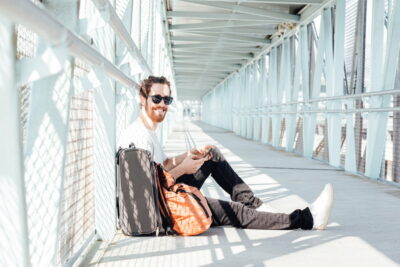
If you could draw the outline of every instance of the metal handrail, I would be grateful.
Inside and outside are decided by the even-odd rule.
[[[92,47],[75,34],[69,30],[50,14],[49,13],[28,0],[0,0],[0,14],[17,23],[24,25],[35,32],[40,36],[54,45],[58,45],[65,43],[70,52],[73,56],[85,59],[90,63],[96,66],[103,67],[105,72],[113,79],[129,87],[139,88],[139,85],[125,74],[117,67]]]
[[[266,109],[274,107],[285,106],[293,105],[298,104],[302,104],[314,102],[336,101],[339,100],[349,99],[366,98],[376,96],[393,95],[400,94],[400,89],[395,89],[391,90],[388,90],[369,92],[358,94],[339,96],[322,97],[318,98],[311,99],[299,101],[296,101],[285,103],[269,105],[264,105],[257,107],[252,107],[242,108],[242,111],[233,111],[236,112],[242,112],[246,111],[247,112],[249,111]],[[347,110],[345,110],[340,111],[343,112]],[[289,112],[284,112],[287,113],[291,113]],[[363,110],[367,110],[369,109],[365,109]],[[314,111],[317,112],[319,111]],[[271,113],[273,112],[268,112]]]
[[[143,57],[124,25],[118,16],[115,10],[112,6],[108,0],[92,0],[95,5],[99,11],[105,11],[109,13],[109,23],[111,27],[119,38],[123,41],[134,57],[136,57],[139,62],[141,66],[143,66],[148,74],[151,74],[152,72],[146,61]]]
[[[328,110],[325,109],[321,110],[303,110],[295,112],[291,111],[285,112],[286,111],[271,112],[267,112],[265,113],[272,114],[294,114],[315,113],[360,113],[381,112],[398,112],[400,111],[400,107],[392,107],[390,108],[374,108],[356,109],[352,109],[342,110],[338,109]]]
[[[379,96],[393,94],[400,94],[400,89],[396,89],[392,90],[388,90],[369,92],[359,94],[355,94],[338,96],[333,96],[314,98],[300,101],[296,101],[284,103],[265,106],[262,107],[268,107],[286,105],[290,105],[302,103],[321,102],[327,101],[331,101],[347,99],[364,98],[364,97]]]

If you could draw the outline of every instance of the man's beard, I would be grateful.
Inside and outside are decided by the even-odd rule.
[[[152,108],[147,105],[146,105],[145,109],[148,116],[153,122],[159,123],[163,121],[165,117],[167,112],[167,108],[165,107],[154,107]]]

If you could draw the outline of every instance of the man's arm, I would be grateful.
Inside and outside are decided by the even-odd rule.
[[[179,177],[185,174],[186,174],[186,172],[185,167],[181,164],[172,169],[168,171],[170,175],[171,174],[174,178],[175,180]]]
[[[186,152],[184,153],[179,155],[171,158],[167,158],[163,163],[163,166],[165,170],[169,172],[169,171],[173,169],[183,162],[184,158],[191,154],[189,153],[191,152]]]
[[[206,145],[199,148],[195,148],[190,151],[184,153],[177,156],[171,158],[167,158],[163,163],[163,167],[168,171],[169,171],[180,165],[187,156],[193,155],[195,159],[199,159],[205,157],[209,151],[211,149],[216,147],[212,145]]]
[[[205,157],[198,159],[194,155],[188,154],[188,156],[185,156],[181,163],[176,166],[168,171],[175,179],[185,174],[192,174],[196,172],[202,166],[204,162],[210,159],[210,156]]]

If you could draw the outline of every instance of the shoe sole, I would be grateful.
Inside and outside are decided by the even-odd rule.
[[[327,211],[323,224],[313,229],[316,230],[325,230],[327,227],[328,221],[331,214],[332,209],[333,205],[333,188],[331,184],[328,185],[330,193],[329,206],[327,207]]]

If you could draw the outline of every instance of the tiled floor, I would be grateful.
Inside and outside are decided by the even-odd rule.
[[[212,228],[202,235],[193,237],[126,237],[118,233],[107,248],[99,249],[89,266],[113,267],[134,266],[298,266],[400,266],[400,189],[339,171],[324,163],[274,149],[268,146],[239,137],[230,132],[201,123],[185,122],[177,126],[169,138],[165,150],[170,156],[187,149],[189,139],[198,145],[209,143],[217,145],[238,173],[271,208],[281,212],[289,212],[297,208],[303,208],[312,202],[326,183],[332,183],[335,191],[335,202],[329,226],[326,231],[278,231],[234,229],[230,227]],[[202,189],[204,194],[212,197],[229,198],[210,178]]]

